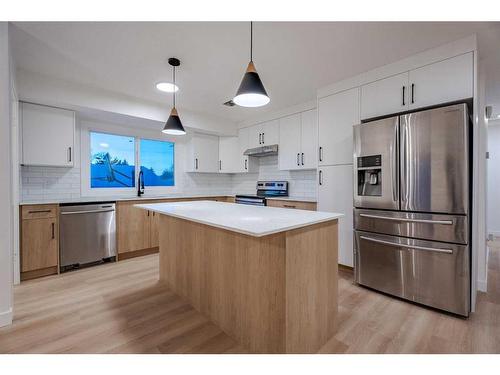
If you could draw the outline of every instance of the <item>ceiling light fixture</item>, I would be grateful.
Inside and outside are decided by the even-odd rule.
[[[250,61],[237,92],[233,100],[233,102],[240,106],[247,107],[258,107],[263,106],[269,103],[270,99],[255,68],[253,61],[253,22],[250,22]]]
[[[170,93],[176,92],[180,89],[179,88],[178,86],[168,82],[160,82],[156,84],[156,88],[160,91]]]
[[[162,131],[163,133],[173,135],[182,135],[187,134],[182,124],[175,106],[176,102],[176,95],[174,90],[173,95],[173,106],[169,117]],[[180,61],[176,58],[169,58],[168,62],[173,68],[173,84],[175,87],[175,69],[180,65]]]

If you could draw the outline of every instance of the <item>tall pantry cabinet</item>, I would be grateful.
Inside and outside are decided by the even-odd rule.
[[[341,212],[346,215],[339,220],[339,263],[346,266],[353,267],[353,210],[352,206],[353,194],[353,125],[360,123],[360,97],[359,88],[353,88],[319,99],[318,104],[318,130],[319,134],[318,167],[318,210],[330,212]]]

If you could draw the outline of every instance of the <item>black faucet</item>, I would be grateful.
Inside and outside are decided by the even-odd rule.
[[[139,173],[138,178],[138,189],[137,193],[138,197],[142,197],[140,196],[144,194],[144,188],[145,190],[144,183],[144,179],[143,172],[142,169]]]

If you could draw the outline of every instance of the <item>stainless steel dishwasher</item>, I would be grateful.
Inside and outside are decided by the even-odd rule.
[[[61,272],[89,265],[116,260],[116,229],[115,206],[115,202],[100,202],[102,203],[80,204],[63,204],[60,208],[60,266]]]

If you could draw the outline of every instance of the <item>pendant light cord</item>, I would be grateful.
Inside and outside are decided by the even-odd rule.
[[[175,108],[176,100],[176,95],[175,88],[176,88],[175,81],[176,83],[175,76],[175,66],[173,66],[173,86],[174,84],[173,91],[173,108]]]
[[[253,23],[251,20],[250,24],[251,38],[250,37],[251,42],[250,49],[250,61],[253,61]]]

